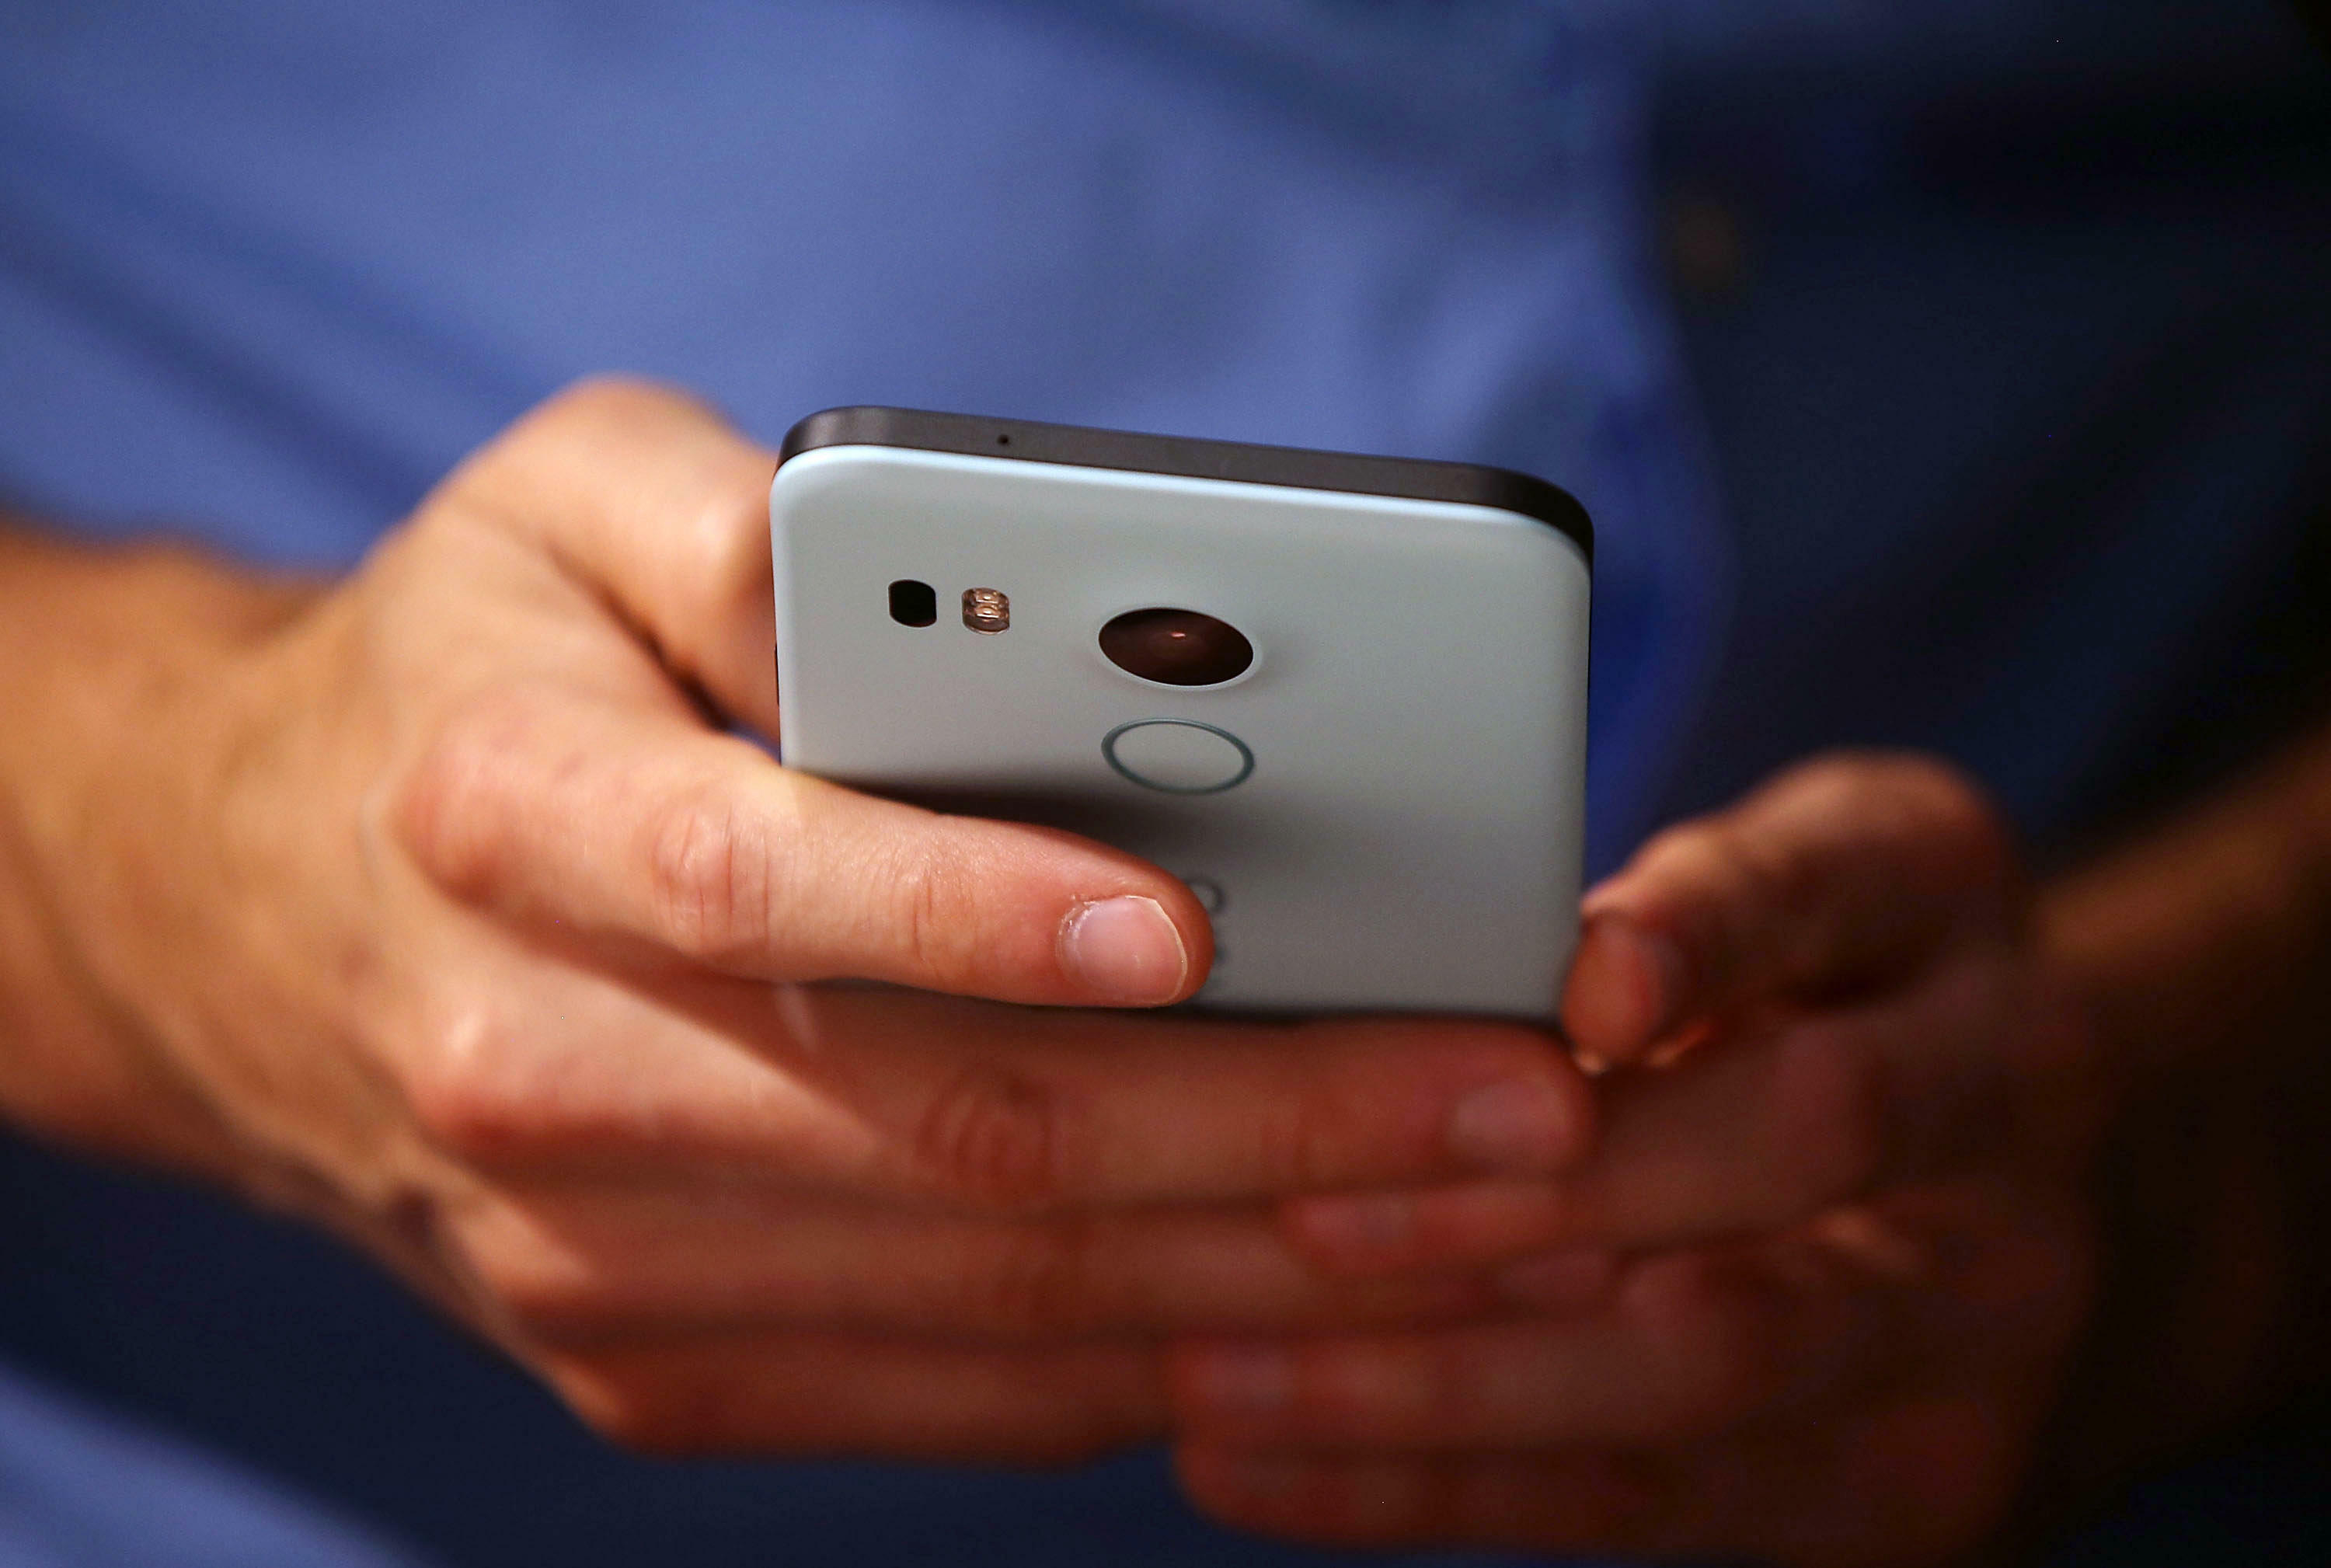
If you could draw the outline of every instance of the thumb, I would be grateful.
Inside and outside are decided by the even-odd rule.
[[[1790,769],[1730,810],[1664,831],[1584,900],[1582,942],[1564,993],[1564,1024],[1584,1059],[1612,1064],[1636,1059],[1701,1022],[1757,1002],[1815,1000],[1871,986],[1917,969],[1952,941],[1974,929],[1999,929],[2013,917],[2021,888],[2010,839],[1993,809],[1964,776],[1936,760],[1904,755],[1839,754]]]
[[[619,939],[641,949],[739,976],[775,981],[860,978],[1019,1003],[1146,1007],[1182,1000],[1203,982],[1213,951],[1204,912],[1184,883],[1133,856],[1050,830],[944,815],[862,795],[778,766],[755,746],[672,716],[543,706],[533,694],[468,710],[437,736],[393,798],[393,822],[404,848],[439,885],[471,904],[576,936]]]

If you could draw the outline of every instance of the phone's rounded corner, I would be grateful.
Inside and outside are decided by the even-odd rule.
[[[876,405],[833,405],[812,413],[794,422],[781,440],[778,449],[778,469],[813,452],[878,439],[880,427],[894,411]]]

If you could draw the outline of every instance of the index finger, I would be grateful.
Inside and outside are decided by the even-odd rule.
[[[1651,840],[1625,869],[1588,894],[1579,949],[1563,994],[1563,1022],[1575,1050],[1589,1066],[1627,1062],[1689,1036],[1695,1025],[1758,1002],[1813,1000],[1851,993],[1912,971],[1955,936],[1972,929],[1996,930],[2012,917],[2018,891],[2014,853],[1998,816],[1965,776],[1930,758],[1866,754],[1826,757],[1784,773],[1732,810],[1673,827]]]
[[[1544,1035],[1510,1024],[1357,1021],[1280,1025],[1003,1007],[909,991],[782,987],[680,973],[612,982],[514,952],[517,964],[409,1065],[404,1087],[425,1131],[472,1168],[512,1175],[760,1183],[876,1202],[992,1214],[1248,1200],[1305,1191],[1442,1182],[1480,1174],[1546,1174],[1575,1165],[1592,1147],[1593,1109],[1584,1079]]]
[[[771,736],[776,734],[774,599],[766,505],[776,455],[739,434],[709,407],[677,391],[648,382],[603,377],[580,383],[544,404],[464,462],[441,489],[442,498],[483,515],[542,550],[642,632],[673,675],[709,694],[722,710]]]

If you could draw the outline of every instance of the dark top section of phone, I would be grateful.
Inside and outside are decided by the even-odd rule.
[[[796,423],[783,442],[779,464],[808,451],[847,445],[871,445],[1496,508],[1537,520],[1563,532],[1593,561],[1593,525],[1581,504],[1548,481],[1513,470],[1461,463],[1373,456],[1131,432],[875,406],[853,406],[822,411]]]

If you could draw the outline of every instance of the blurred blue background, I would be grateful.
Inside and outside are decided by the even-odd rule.
[[[574,372],[612,365],[679,375],[710,389],[765,439],[817,403],[885,401],[1518,462],[1578,488],[1614,542],[1598,573],[1596,853],[1606,865],[1653,822],[1722,802],[1784,760],[1840,741],[1938,747],[1989,780],[2046,860],[2068,856],[2219,776],[2320,707],[2331,566],[2331,85],[2290,15],[2269,0],[1460,4],[669,5],[65,7],[0,1],[0,489],[100,532],[168,522],[247,554],[343,565],[464,450]],[[0,1145],[0,1357],[106,1407],[192,1439],[449,1563],[1313,1561],[1211,1530],[1178,1508],[1148,1456],[1061,1477],[633,1460],[585,1438],[547,1396],[325,1240],[169,1183],[106,1174],[14,1140]],[[2301,1424],[2155,1485],[2067,1560],[2188,1562],[2214,1534],[2240,1533],[2250,1562],[2322,1561],[2321,1428]],[[1206,215],[1256,160],[1291,195],[1223,242]],[[1067,190],[1000,156],[1021,123],[1079,138]],[[930,212],[982,242],[931,255]],[[782,34],[782,81],[737,41]]]

